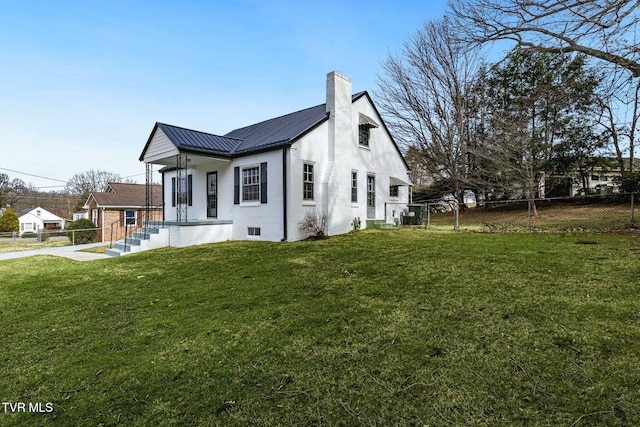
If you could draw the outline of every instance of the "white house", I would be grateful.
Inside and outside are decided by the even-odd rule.
[[[87,210],[85,210],[83,211],[74,212],[73,215],[73,221],[75,221],[81,219],[89,219],[89,211]]]
[[[352,80],[336,72],[327,74],[326,103],[235,130],[222,136],[156,123],[139,159],[147,164],[162,165],[162,191],[165,225],[171,229],[169,241],[172,246],[184,246],[215,241],[253,239],[273,241],[294,241],[309,237],[298,228],[307,212],[325,213],[328,220],[327,235],[335,235],[350,232],[355,218],[360,218],[363,229],[373,224],[370,220],[389,223],[399,222],[402,211],[406,211],[410,196],[409,169],[401,153],[367,92],[352,94]]]
[[[65,223],[64,219],[40,207],[36,207],[34,208],[27,208],[17,213],[20,227],[19,234],[21,235],[26,232],[31,232],[35,233],[46,230],[47,231],[64,229]]]

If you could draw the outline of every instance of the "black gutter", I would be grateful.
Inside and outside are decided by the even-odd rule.
[[[283,228],[284,236],[281,241],[283,242],[288,240],[287,217],[287,174],[286,165],[287,155],[286,157],[287,151],[287,147],[285,147],[282,152],[283,154],[282,158],[283,184]]]

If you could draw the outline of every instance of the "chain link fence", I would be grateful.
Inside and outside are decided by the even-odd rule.
[[[35,232],[25,232],[21,234],[18,232],[0,232],[0,244],[9,245],[27,245],[35,243],[60,242],[60,245],[75,245],[81,243],[86,243],[83,238],[86,233],[90,233],[97,236],[102,228],[92,228],[90,229],[83,229],[73,230],[65,229],[45,230],[38,230]],[[95,238],[90,240],[95,242]]]
[[[478,231],[487,232],[507,232],[528,231],[533,232],[570,231],[612,231],[638,228],[636,205],[640,195],[636,193],[573,198],[552,198],[529,200],[484,201],[471,205],[463,205],[454,200],[434,200],[426,202],[422,225],[429,229]]]

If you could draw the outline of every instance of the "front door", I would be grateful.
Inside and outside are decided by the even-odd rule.
[[[217,171],[207,173],[207,216],[213,218],[217,218]]]
[[[368,175],[367,178],[367,218],[371,219],[375,219],[375,177],[372,175]]]

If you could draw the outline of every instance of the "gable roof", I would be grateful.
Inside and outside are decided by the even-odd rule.
[[[211,134],[160,123],[156,124],[138,160],[143,161],[146,152],[158,128],[160,128],[180,152],[218,156],[227,158],[238,157],[244,155],[288,146],[327,120],[329,116],[327,112],[325,103],[231,131],[223,136]],[[367,92],[360,92],[352,96],[352,102],[363,96]]]
[[[31,215],[40,219],[45,222],[50,221],[64,221],[62,218],[38,206],[34,208],[26,208],[21,210],[17,213],[18,219],[27,215]],[[40,215],[37,215],[37,211],[40,211]]]
[[[87,206],[91,197],[95,200],[98,206],[103,207],[144,207],[146,203],[146,184],[109,183],[108,186],[111,191],[101,192],[92,192],[86,204]],[[152,184],[152,202],[153,206],[159,206],[162,202],[161,185],[156,184]]]

